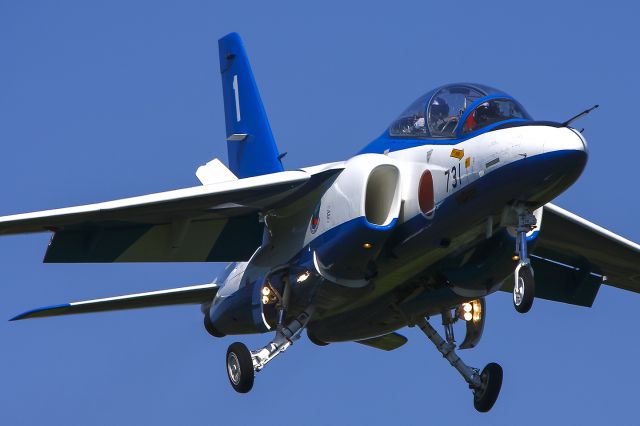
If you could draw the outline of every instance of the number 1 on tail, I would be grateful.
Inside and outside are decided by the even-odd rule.
[[[238,123],[241,120],[240,105],[239,99],[238,80],[238,76],[234,74],[233,81],[233,86],[235,101],[236,115],[236,119]]]

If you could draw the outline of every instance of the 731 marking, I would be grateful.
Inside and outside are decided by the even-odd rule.
[[[459,162],[456,167],[455,165],[449,170],[445,170],[445,174],[447,177],[446,188],[446,192],[450,192],[450,186],[452,191],[453,190],[462,185],[462,180],[461,165]]]

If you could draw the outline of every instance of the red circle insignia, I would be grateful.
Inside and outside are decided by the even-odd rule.
[[[418,192],[418,196],[419,206],[422,213],[428,216],[432,215],[435,207],[434,190],[432,174],[429,170],[425,170],[422,175],[419,182]]]

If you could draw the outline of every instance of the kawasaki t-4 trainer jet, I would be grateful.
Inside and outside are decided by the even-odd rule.
[[[274,332],[274,338],[264,347],[251,351],[242,343],[231,344],[225,361],[231,386],[238,392],[249,392],[256,374],[294,342],[304,330],[315,344],[352,341],[388,351],[402,346],[407,339],[395,331],[406,326],[418,326],[470,386],[477,411],[488,412],[500,394],[502,367],[492,362],[481,370],[466,365],[456,354],[453,323],[466,322],[466,335],[459,349],[473,348],[481,340],[486,309],[485,297],[499,290],[512,292],[514,309],[525,314],[536,297],[590,307],[603,283],[635,292],[640,292],[640,246],[549,203],[577,180],[587,163],[587,141],[570,124],[589,110],[563,123],[534,120],[516,100],[504,92],[478,84],[450,84],[421,95],[381,135],[348,160],[285,172],[239,35],[230,33],[219,41],[220,67],[223,85],[229,167],[215,159],[196,170],[201,186],[82,206],[0,217],[0,234],[53,232],[43,262],[231,262],[211,284],[64,304],[37,309],[18,315],[14,320],[61,315],[178,304],[200,304],[206,329],[213,336]],[[444,338],[430,324],[429,317],[442,315]]]

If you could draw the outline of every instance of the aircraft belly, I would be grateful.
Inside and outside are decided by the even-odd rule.
[[[467,299],[456,294],[449,289],[444,288],[431,292],[428,307],[422,306],[415,310],[401,313],[393,307],[391,299],[387,297],[381,298],[370,304],[346,311],[338,315],[313,321],[309,326],[309,332],[315,337],[324,342],[334,342],[360,340],[378,336],[394,331],[407,325],[406,315],[434,315],[438,314],[447,307],[456,305]]]

